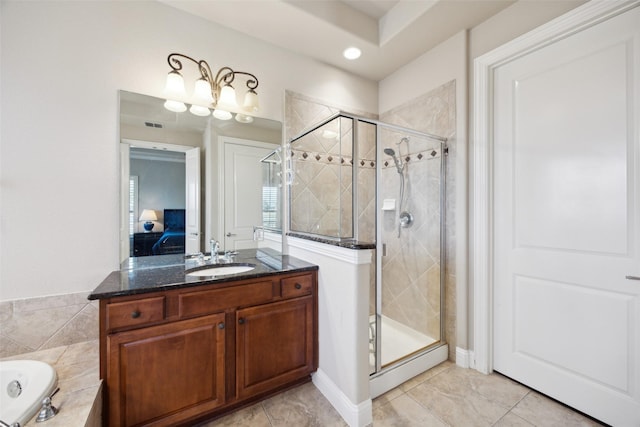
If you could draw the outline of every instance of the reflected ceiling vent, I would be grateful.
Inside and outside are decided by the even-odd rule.
[[[159,123],[147,122],[149,121],[145,122],[145,126],[153,128],[163,128],[163,125]]]

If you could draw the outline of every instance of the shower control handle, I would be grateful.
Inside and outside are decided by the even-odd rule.
[[[639,280],[640,282],[640,277],[638,276],[627,275],[626,278],[628,280]]]

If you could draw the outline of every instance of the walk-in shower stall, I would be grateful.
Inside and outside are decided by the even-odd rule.
[[[372,265],[370,291],[368,331],[362,331],[369,336],[369,370],[372,380],[445,345],[443,322],[444,316],[444,216],[446,140],[437,136],[361,117],[338,113],[293,138],[288,145],[289,203],[289,232],[318,240],[323,240],[354,248],[375,248],[375,261]]]

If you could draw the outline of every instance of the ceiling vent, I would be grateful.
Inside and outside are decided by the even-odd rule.
[[[147,122],[149,121],[145,122],[145,126],[153,128],[163,128],[163,125],[159,123]]]

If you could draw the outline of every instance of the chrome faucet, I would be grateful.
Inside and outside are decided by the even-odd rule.
[[[210,241],[211,263],[217,263],[219,262],[218,253],[220,249],[220,243],[216,240],[212,238]]]

